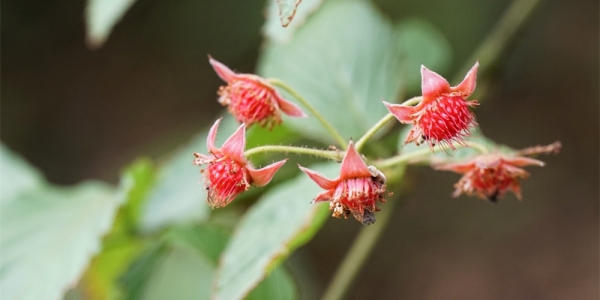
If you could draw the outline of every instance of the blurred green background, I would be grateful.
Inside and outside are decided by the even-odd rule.
[[[590,299],[598,297],[599,95],[599,2],[547,0],[534,14],[501,65],[494,72],[494,82],[476,110],[477,119],[489,139],[518,148],[561,140],[564,146],[560,155],[540,158],[548,163],[544,168],[530,168],[531,178],[523,182],[523,203],[510,194],[496,206],[466,197],[452,199],[450,195],[459,176],[413,167],[408,179],[413,188],[401,206],[348,294],[347,299]],[[214,121],[223,110],[216,100],[216,89],[221,83],[206,61],[209,53],[241,72],[253,72],[261,45],[260,27],[263,23],[264,1],[178,1],[138,0],[113,31],[103,48],[91,50],[85,46],[84,1],[8,1],[2,1],[2,83],[1,141],[40,168],[52,183],[71,184],[90,177],[116,182],[121,168],[142,154],[159,159]],[[441,73],[451,79],[491,29],[510,1],[402,1],[380,0],[375,3],[394,22],[416,17],[429,21],[445,35],[452,47],[452,64]],[[297,281],[302,299],[311,299],[321,294],[360,227],[358,223],[331,219],[310,243],[292,255],[287,265]]]

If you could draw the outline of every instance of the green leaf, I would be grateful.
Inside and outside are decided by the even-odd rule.
[[[284,45],[272,42],[268,44],[260,59],[258,72],[266,77],[273,77],[283,80],[308,100],[341,134],[345,138],[358,138],[387,113],[385,106],[381,103],[382,99],[395,102],[399,96],[401,81],[400,55],[392,26],[376,10],[368,1],[327,1],[295,34],[291,42]],[[294,118],[285,121],[294,129],[311,138],[330,144],[335,142],[314,118]],[[292,99],[285,91],[283,96]]]
[[[137,260],[123,278],[122,283],[128,299],[209,299],[211,285],[218,256],[229,238],[230,232],[226,229],[210,224],[198,226],[179,226],[171,229],[153,246]]]
[[[102,251],[93,258],[79,285],[81,289],[89,300],[102,299],[119,299],[121,294],[116,282],[127,270],[129,266],[146,247],[148,243],[143,237],[137,234],[141,209],[154,180],[155,171],[152,162],[148,159],[142,157],[126,168],[122,175],[120,188],[126,197],[126,201],[117,214],[111,230],[104,239]]]
[[[131,228],[137,228],[139,224],[139,221],[143,206],[154,184],[156,172],[152,161],[146,158],[140,158],[125,169],[122,176],[120,185],[126,194],[127,195],[127,199],[123,208],[126,218],[127,226]]]
[[[220,261],[220,272],[217,279],[215,299],[240,299],[244,297],[270,272],[295,249],[312,238],[327,218],[328,212],[326,204],[310,205],[311,200],[322,190],[308,177],[303,174],[298,177],[274,188],[265,194],[258,203],[251,207],[240,222]],[[332,178],[339,172],[339,164],[331,163],[325,163],[314,169]]]
[[[145,248],[146,242],[141,239],[117,234],[117,236],[111,236],[106,238],[102,252],[93,258],[88,269],[80,282],[81,289],[85,292],[86,299],[91,300],[120,299],[123,294],[115,284],[118,280],[127,270],[129,266]]]
[[[97,48],[103,45],[113,28],[125,14],[128,9],[134,4],[136,0],[88,0],[85,12],[86,28],[86,41],[89,47],[93,48]]]
[[[424,65],[440,74],[448,69],[452,56],[450,44],[441,32],[430,23],[426,21],[417,19],[409,19],[396,24],[395,31],[398,45],[403,56],[403,77],[405,87],[410,91],[420,91],[420,84],[421,80],[420,71],[420,66]]]
[[[246,300],[260,300],[267,299],[290,300],[297,299],[296,293],[297,294],[295,285],[293,279],[281,268],[277,268],[258,286],[249,294]]]
[[[7,204],[15,199],[20,194],[26,191],[32,190],[46,183],[42,174],[37,170],[31,166],[19,155],[9,150],[4,144],[0,143],[0,165],[1,169],[0,174],[0,188],[2,192],[2,197],[0,197],[0,204]]]
[[[188,247],[180,246],[174,246],[172,249],[168,250],[160,262],[151,272],[145,287],[144,294],[140,297],[133,297],[127,299],[154,299],[158,300],[167,299],[189,300],[210,299],[210,292],[212,288],[212,282],[214,274],[214,264],[205,257],[192,250]],[[295,299],[296,290],[293,282],[289,275],[282,269],[278,269],[257,287],[255,292],[252,292],[248,299],[290,299]]]
[[[280,13],[279,2],[295,2],[299,0],[269,0],[267,3],[267,18],[262,30],[264,36],[274,42],[287,44],[292,38],[297,29],[304,24],[307,18],[320,7],[323,0],[302,0],[302,4],[297,7],[294,18],[294,22],[290,23],[284,27],[281,22]]]
[[[213,263],[205,257],[200,255],[192,249],[187,247],[175,246],[166,253],[161,263],[151,274],[143,295],[142,299],[154,299],[158,300],[167,299],[209,299],[211,285],[214,269]]]
[[[93,254],[99,250],[102,236],[110,229],[114,217],[123,197],[116,194],[112,188],[99,182],[86,182],[70,188],[47,187],[20,194],[14,201],[3,203],[0,209],[0,223],[1,227],[0,244],[2,251],[0,258],[0,288],[4,299],[59,299],[70,286],[78,281]]]
[[[253,126],[246,131],[247,140],[246,149],[257,147],[274,143],[290,143],[300,138],[299,134],[287,126],[285,122],[280,125],[276,126],[271,130],[261,127]]]
[[[168,248],[162,243],[157,242],[157,243],[150,245],[140,257],[132,263],[127,271],[120,280],[121,285],[125,295],[122,299],[143,299],[147,287],[147,283],[151,277],[155,269],[156,269],[161,265],[168,250]]]
[[[214,224],[208,223],[198,226],[194,225],[179,226],[168,231],[158,243],[148,249],[131,267],[121,282],[124,288],[126,299],[210,299],[210,294],[215,273],[215,268],[219,255],[224,248],[230,236],[230,230]],[[272,293],[281,299],[295,299],[295,286],[289,276],[281,269],[273,273],[274,278],[268,278],[257,288],[259,297]]]
[[[200,226],[183,226],[174,228],[166,235],[166,239],[172,244],[178,244],[190,246],[209,259],[215,266],[220,255],[224,250],[231,235],[231,229],[211,223],[207,223]]]

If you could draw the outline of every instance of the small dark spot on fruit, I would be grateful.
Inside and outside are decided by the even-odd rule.
[[[375,223],[376,219],[374,213],[370,211],[366,210],[363,213],[362,220],[362,224],[366,225],[370,225]]]
[[[493,203],[497,203],[498,199],[499,192],[497,191],[499,190],[495,190],[493,193],[487,196],[488,200]]]

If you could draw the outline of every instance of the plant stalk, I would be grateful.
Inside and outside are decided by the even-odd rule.
[[[374,163],[375,166],[380,169],[384,169],[392,167],[403,164],[410,164],[411,160],[415,160],[420,158],[425,157],[436,152],[436,148],[432,149],[429,148],[425,149],[421,149],[421,150],[388,158]],[[464,146],[463,144],[459,144],[455,146],[456,150],[463,148],[468,147],[476,150],[482,154],[490,153],[489,151],[484,145],[474,142],[469,141],[465,141]]]
[[[269,78],[268,81],[275,86],[277,86],[283,89],[290,94],[295,98],[319,121],[338,143],[343,149],[347,149],[347,142],[323,116],[303,97],[297,92],[292,88],[284,82],[278,79],[274,78]]]
[[[377,222],[372,225],[363,227],[356,238],[351,248],[346,255],[337,270],[332,280],[324,294],[321,300],[333,300],[342,299],[347,290],[373,249],[388,223],[391,218],[394,206],[399,199],[397,196],[393,201],[389,201],[382,211],[377,214]]]
[[[464,76],[472,66],[475,61],[479,61],[482,67],[479,71],[480,74],[485,74],[488,69],[497,62],[501,55],[506,51],[508,46],[522,28],[525,23],[543,0],[514,0],[502,16],[500,20],[491,31],[469,59],[455,78],[455,82],[460,82]]]
[[[468,70],[474,61],[479,59],[482,65],[491,65],[499,58],[501,53],[505,51],[509,42],[522,27],[527,19],[533,14],[534,10],[542,0],[514,0],[509,8],[502,17],[486,40],[481,44],[467,63],[466,70]],[[334,300],[341,299],[349,288],[350,284],[354,279],[359,269],[361,268],[388,221],[391,213],[383,214],[387,211],[391,211],[391,207],[381,212],[378,226],[374,227],[367,227],[363,228],[353,243],[349,252],[344,259],[334,275],[334,277],[327,289],[323,300]],[[466,73],[467,71],[461,71],[458,76]]]
[[[345,152],[343,151],[337,151],[321,150],[309,148],[290,146],[270,145],[265,146],[261,146],[250,149],[245,151],[244,154],[246,157],[261,153],[269,152],[288,153],[292,153],[310,155],[338,161],[341,161]]]
[[[391,120],[395,117],[390,113],[387,114],[371,128],[356,142],[355,147],[358,152],[362,149],[368,140],[380,129]],[[417,96],[419,97],[414,97],[402,103],[401,105],[405,105],[410,106],[418,103],[423,100],[422,96]]]

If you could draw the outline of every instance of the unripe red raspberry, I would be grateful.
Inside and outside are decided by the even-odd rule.
[[[519,167],[528,166],[544,166],[543,162],[535,159],[519,156],[510,157],[499,153],[493,153],[489,154],[482,154],[464,162],[454,163],[449,163],[436,166],[435,169],[451,171],[464,175],[455,185],[456,189],[452,196],[457,197],[461,194],[474,195],[482,199],[487,199],[494,202],[503,197],[507,191],[512,191],[520,201],[521,199],[520,179],[529,178],[529,173]]]
[[[218,101],[223,105],[228,107],[228,111],[235,117],[238,122],[243,123],[248,127],[255,123],[270,129],[274,126],[282,123],[281,112],[294,117],[307,117],[307,115],[296,105],[284,99],[274,87],[266,80],[258,76],[251,74],[237,74],[223,64],[209,56],[209,61],[220,78],[227,82],[227,85],[219,88],[218,95],[220,96]]]
[[[423,100],[415,106],[409,106],[384,102],[390,112],[401,122],[405,124],[414,124],[404,143],[414,142],[418,145],[426,141],[432,147],[438,144],[442,147],[448,146],[455,151],[454,142],[464,144],[463,138],[470,134],[470,129],[476,125],[475,118],[467,107],[478,105],[477,101],[466,101],[475,89],[478,64],[477,62],[468,73],[465,78],[458,86],[450,87],[449,83],[441,76],[423,66],[421,67]]]
[[[384,196],[385,190],[385,176],[379,171],[373,167],[368,167],[357,152],[351,140],[342,162],[339,176],[334,179],[328,179],[318,172],[299,166],[301,170],[305,173],[322,188],[326,190],[317,195],[313,202],[314,203],[326,201],[330,201],[330,208],[333,212],[332,216],[338,218],[342,217],[347,218],[351,214],[360,222],[366,225],[376,222],[373,213],[380,210],[376,205],[377,201],[385,202]]]
[[[217,148],[214,144],[220,120],[219,118],[211,128],[207,140],[207,146],[210,154],[206,155],[199,153],[194,153],[195,158],[193,164],[199,166],[208,164],[207,168],[200,171],[204,174],[205,181],[204,185],[208,193],[207,202],[213,207],[223,207],[230,203],[237,196],[248,189],[250,185],[263,186],[269,183],[277,170],[284,164],[286,160],[277,162],[260,169],[255,169],[244,155],[245,142],[245,125],[243,124],[225,141],[221,148]]]

